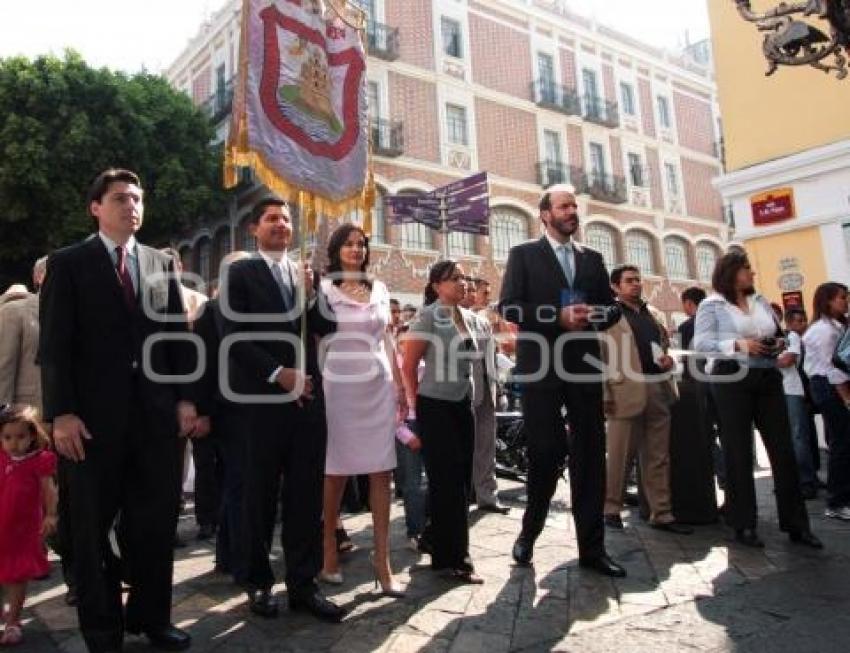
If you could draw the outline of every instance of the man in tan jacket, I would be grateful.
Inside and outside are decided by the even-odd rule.
[[[608,368],[608,376],[604,389],[604,406],[607,419],[607,482],[604,512],[606,525],[613,528],[624,528],[621,516],[625,478],[628,464],[636,452],[639,461],[642,485],[650,510],[650,523],[654,528],[681,534],[692,533],[692,528],[676,524],[671,510],[669,445],[671,414],[670,407],[677,399],[677,388],[671,372],[676,364],[667,353],[668,343],[667,332],[655,311],[643,301],[641,276],[637,266],[623,265],[611,271],[611,284],[622,311],[622,317],[606,334],[603,352]]]
[[[39,336],[39,300],[37,294],[27,293],[20,298],[4,303],[0,307],[0,404],[26,404],[42,410],[40,372],[36,359]],[[33,271],[33,281],[36,291],[40,286],[45,274],[47,256],[36,261]]]

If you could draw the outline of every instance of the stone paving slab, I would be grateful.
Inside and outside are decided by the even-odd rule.
[[[189,547],[177,551],[173,620],[191,632],[196,653],[372,652],[487,653],[538,651],[739,651],[850,651],[850,525],[823,518],[823,500],[808,503],[815,531],[827,544],[825,552],[814,552],[791,545],[777,527],[770,476],[761,472],[758,479],[760,531],[768,546],[762,550],[745,549],[731,542],[721,525],[699,527],[693,536],[677,536],[652,530],[628,513],[625,531],[607,533],[607,548],[630,572],[626,579],[611,580],[579,568],[567,487],[561,483],[547,526],[536,545],[534,568],[519,568],[512,564],[510,550],[519,528],[525,488],[516,483],[500,481],[503,498],[514,507],[508,516],[471,512],[473,556],[484,586],[458,586],[430,572],[427,558],[404,548],[404,524],[400,503],[394,503],[392,514],[393,565],[408,597],[398,600],[381,597],[374,591],[368,553],[371,547],[371,523],[367,513],[346,517],[346,525],[359,549],[343,557],[344,586],[326,588],[326,593],[352,611],[342,625],[327,625],[285,609],[285,588],[276,585],[284,609],[277,620],[263,620],[248,613],[246,599],[225,576],[214,572],[213,544],[191,541]],[[77,631],[75,613],[63,603],[64,590],[57,566],[51,579],[32,584],[27,610],[25,651],[83,653],[86,649]],[[126,652],[150,651],[143,638],[127,637]],[[195,534],[191,516],[182,516],[180,530],[187,540]],[[280,549],[275,550],[274,568],[281,573]]]

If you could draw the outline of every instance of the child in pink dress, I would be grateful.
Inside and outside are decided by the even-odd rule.
[[[25,598],[28,581],[46,575],[49,570],[43,538],[55,531],[57,522],[57,494],[53,480],[56,467],[56,455],[47,450],[49,441],[33,407],[26,406],[5,406],[0,409],[0,534],[0,585],[3,591],[3,619],[5,627],[0,640],[0,645],[15,645],[22,641],[20,617]]]

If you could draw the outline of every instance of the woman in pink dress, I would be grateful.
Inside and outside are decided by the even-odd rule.
[[[57,496],[52,477],[56,468],[56,456],[47,449],[49,442],[33,408],[28,406],[2,406],[0,410],[0,533],[0,585],[3,591],[1,603],[6,609],[3,615],[4,630],[0,638],[0,645],[15,645],[22,641],[20,618],[28,581],[46,575],[49,569],[43,538],[55,531],[57,522]]]
[[[396,466],[394,437],[402,415],[406,414],[406,402],[392,339],[387,332],[390,315],[389,295],[385,284],[366,275],[369,261],[368,239],[363,230],[353,224],[344,224],[333,233],[329,241],[327,276],[322,282],[324,292],[337,317],[337,332],[324,340],[321,354],[328,433],[324,495],[324,513],[323,566],[319,579],[336,585],[343,582],[338,560],[335,528],[346,480],[351,475],[369,475],[369,502],[373,517],[374,545],[372,560],[376,579],[385,595],[398,597],[404,594],[393,585],[389,556],[389,518],[391,473]]]

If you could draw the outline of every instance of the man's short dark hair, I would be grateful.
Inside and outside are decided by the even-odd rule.
[[[485,286],[489,286],[493,284],[487,279],[483,278],[478,278],[474,280],[476,288],[477,289]]]
[[[400,304],[399,300],[395,298],[391,298],[389,301],[390,305],[397,306],[401,307],[400,306]]]
[[[122,182],[135,185],[141,188],[141,183],[137,174],[129,170],[117,168],[109,168],[98,175],[89,187],[86,197],[86,207],[87,212],[92,202],[101,202],[103,197],[109,189],[110,185],[116,182]]]
[[[786,323],[791,321],[797,318],[807,319],[807,315],[805,309],[796,306],[788,309],[785,314]]]
[[[683,291],[680,298],[681,302],[691,301],[696,307],[706,298],[706,292],[701,288],[696,286],[692,286]]]
[[[282,207],[288,207],[288,203],[280,198],[274,197],[267,197],[257,202],[252,208],[248,219],[250,224],[257,225],[269,206]]]
[[[629,272],[634,272],[640,274],[640,270],[637,266],[629,264],[624,264],[616,267],[610,272],[610,283],[613,285],[619,285],[620,282],[624,273]]]

